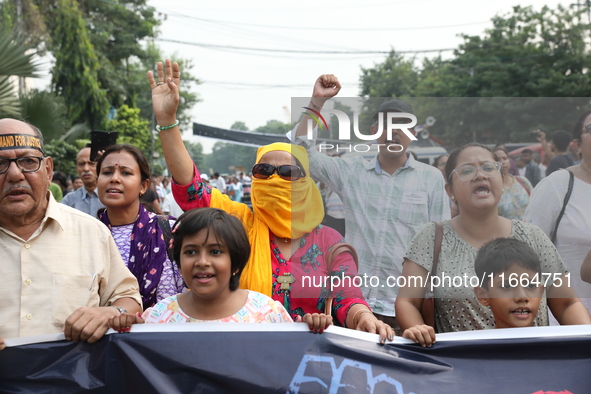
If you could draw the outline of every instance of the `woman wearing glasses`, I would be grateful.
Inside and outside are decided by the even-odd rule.
[[[573,140],[580,153],[580,163],[563,170],[556,171],[541,181],[534,190],[531,197],[530,204],[525,213],[525,220],[540,227],[554,242],[568,269],[572,274],[572,285],[579,295],[589,311],[591,311],[591,286],[583,282],[580,276],[581,266],[587,254],[591,249],[591,203],[589,199],[591,195],[591,109],[581,114],[573,130]],[[569,188],[570,175],[569,171],[573,173],[572,189],[560,221],[558,219],[563,208],[567,192]]]
[[[159,62],[157,79],[148,71],[148,79],[152,88],[153,108],[159,128],[163,150],[168,167],[173,176],[173,195],[183,210],[201,207],[213,207],[222,209],[240,219],[246,228],[252,248],[251,256],[241,277],[240,287],[265,294],[282,303],[295,321],[309,313],[323,313],[331,285],[331,270],[335,279],[331,294],[335,297],[331,313],[342,326],[379,334],[382,341],[393,338],[393,330],[374,316],[363,298],[359,287],[354,286],[351,279],[357,275],[356,265],[351,255],[346,252],[338,255],[330,268],[324,260],[332,246],[343,241],[339,233],[328,227],[320,226],[324,214],[322,201],[319,191],[309,176],[307,152],[301,147],[280,142],[262,147],[257,151],[256,163],[252,170],[252,211],[244,204],[232,201],[202,181],[198,172],[184,146],[175,116],[179,101],[180,72],[177,64],[166,60],[166,74]]]
[[[435,339],[435,332],[447,332],[494,328],[495,322],[491,311],[480,304],[473,292],[473,287],[477,286],[474,268],[475,253],[485,244],[497,238],[515,238],[528,243],[540,256],[542,271],[557,280],[546,282],[546,294],[534,325],[549,325],[546,303],[562,324],[591,324],[591,318],[575,293],[568,285],[565,266],[550,240],[538,227],[516,220],[509,220],[498,215],[497,205],[503,193],[503,180],[501,176],[501,164],[493,153],[484,145],[473,143],[459,148],[451,153],[446,166],[446,191],[452,200],[457,201],[460,214],[449,221],[443,223],[443,238],[436,273],[439,278],[446,276],[451,280],[440,282],[426,282],[433,265],[435,227],[433,223],[426,224],[414,238],[409,246],[403,267],[403,276],[422,276],[424,286],[401,288],[396,302],[401,328],[407,330],[405,336],[429,347]],[[435,329],[425,325],[420,312],[428,283],[434,283],[435,307]],[[544,281],[547,275],[543,275],[542,286]]]

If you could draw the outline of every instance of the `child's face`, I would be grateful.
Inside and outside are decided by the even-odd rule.
[[[494,276],[492,281],[489,280],[489,288],[476,287],[474,290],[481,304],[490,307],[495,318],[496,322],[496,328],[528,327],[532,325],[538,311],[544,289],[543,284],[543,279],[534,271],[529,270],[514,264],[507,270]],[[531,283],[541,281],[541,284]]]
[[[231,291],[229,287],[230,279],[232,275],[230,254],[226,246],[220,244],[213,233],[209,231],[209,237],[207,237],[207,229],[203,229],[197,233],[186,237],[183,240],[180,258],[181,273],[186,284],[196,297],[210,299],[217,299],[221,297],[227,297]]]

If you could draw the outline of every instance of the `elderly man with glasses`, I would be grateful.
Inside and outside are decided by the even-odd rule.
[[[53,173],[53,160],[45,155],[41,131],[26,123],[12,119],[0,119],[0,248],[3,262],[0,266],[0,314],[3,318],[0,324],[0,349],[4,347],[4,338],[19,337],[64,332],[67,340],[95,342],[108,330],[108,319],[125,311],[134,313],[142,311],[137,281],[125,266],[109,230],[97,220],[79,211],[56,202],[48,189]]]

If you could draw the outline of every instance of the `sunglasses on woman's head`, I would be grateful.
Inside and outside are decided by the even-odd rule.
[[[270,164],[264,163],[260,163],[254,165],[252,169],[252,174],[254,178],[261,179],[267,179],[276,172],[281,178],[286,180],[293,181],[300,179],[302,177],[306,176],[305,171],[299,167],[294,165],[281,165],[277,167]]]

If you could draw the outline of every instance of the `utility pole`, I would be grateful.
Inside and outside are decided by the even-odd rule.
[[[580,12],[581,8],[581,6],[585,6],[587,7],[588,21],[590,25],[591,23],[591,0],[585,0],[585,2],[583,3],[576,3],[570,4],[570,6],[571,8],[575,6],[577,6],[578,11]]]

